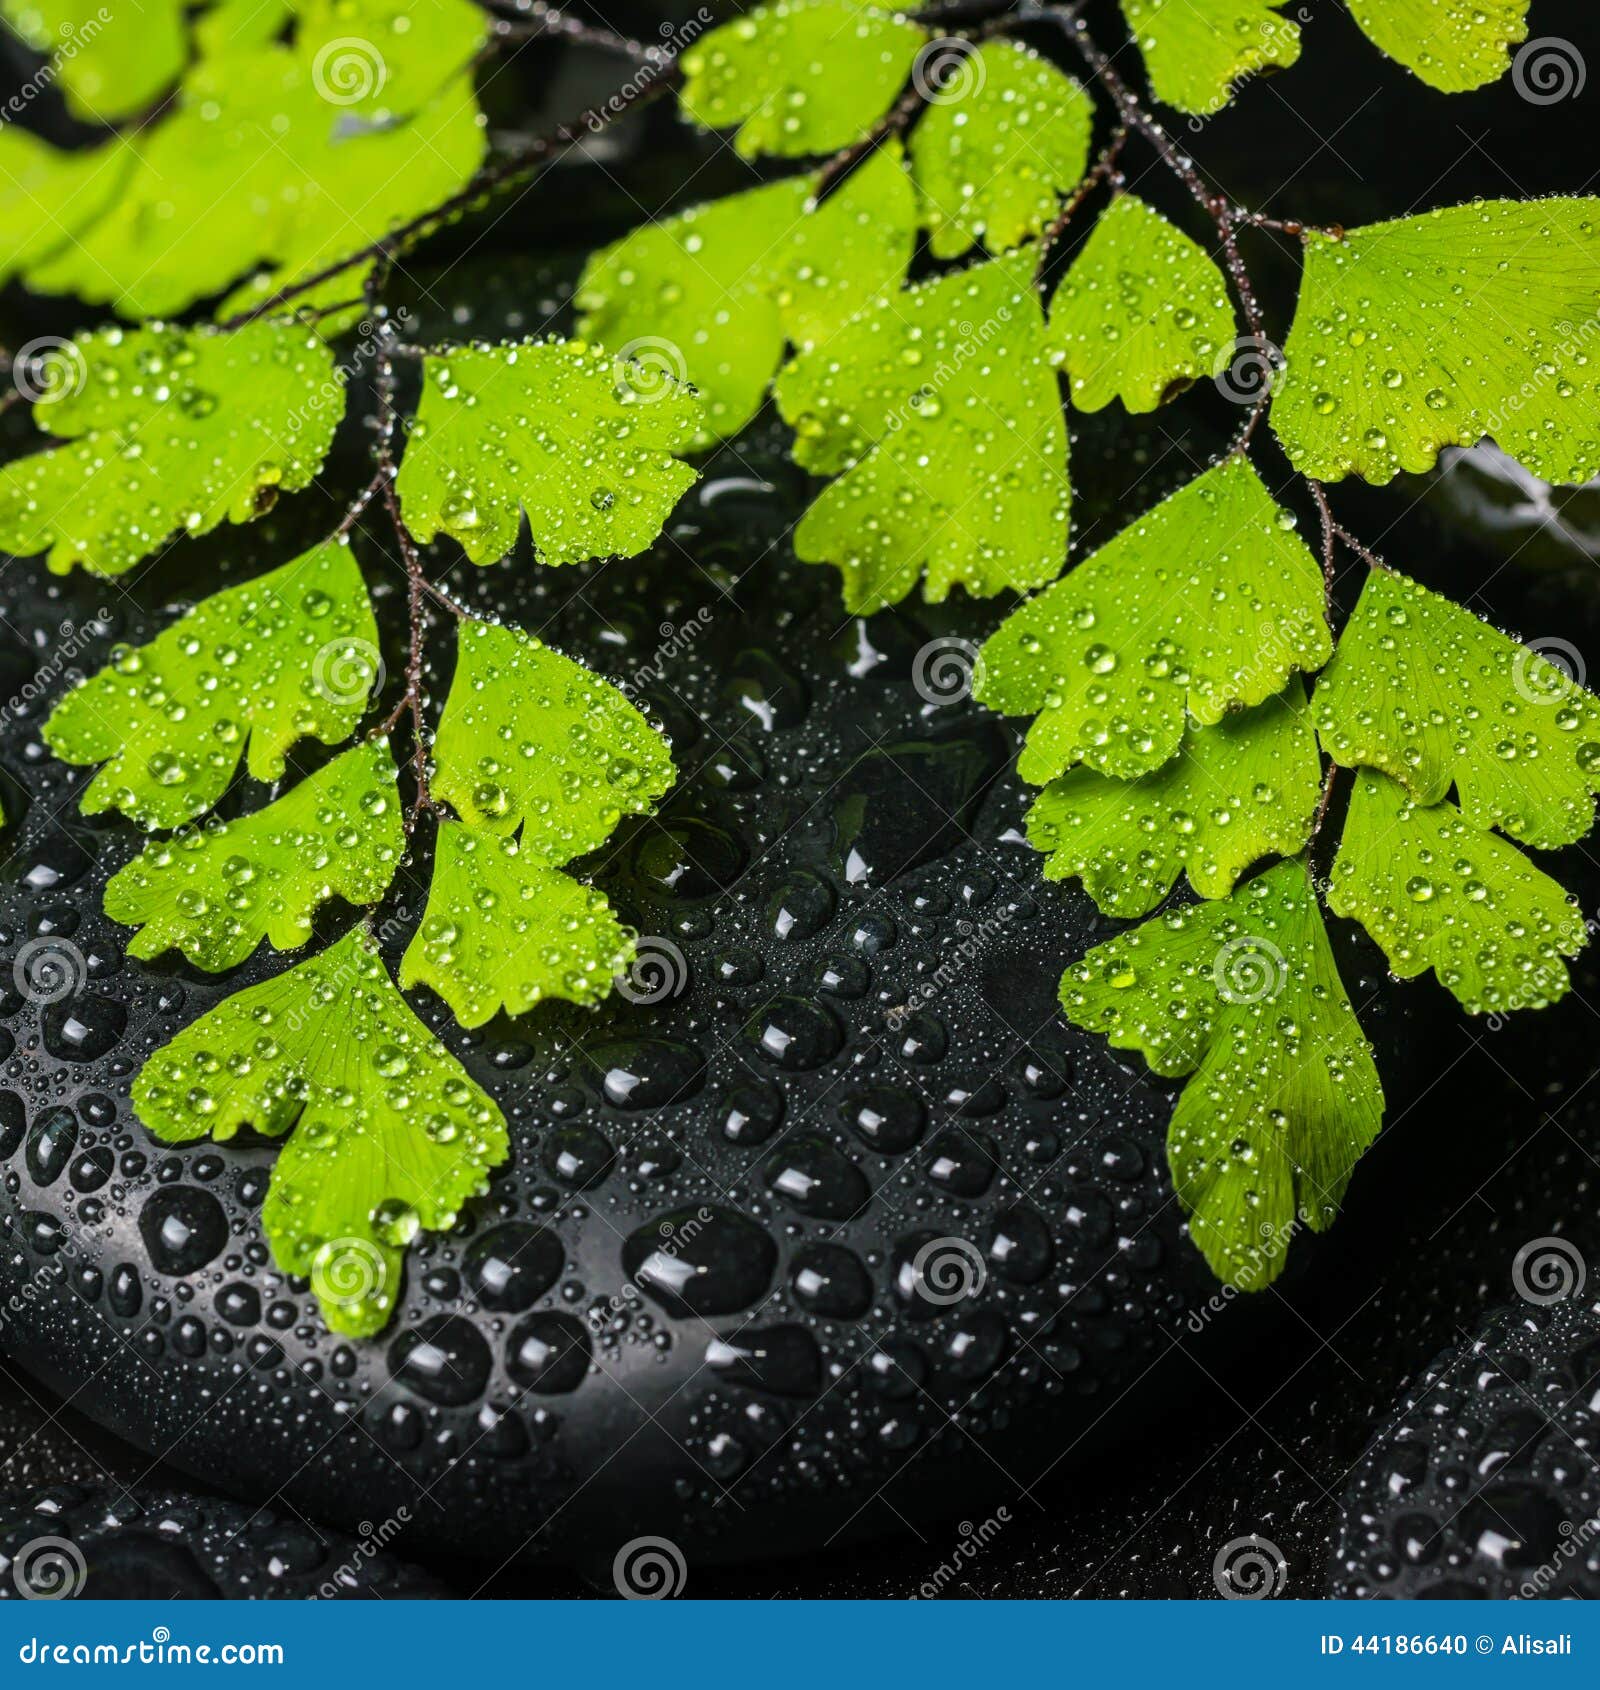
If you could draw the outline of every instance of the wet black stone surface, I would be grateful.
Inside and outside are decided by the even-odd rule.
[[[153,1145],[127,1114],[127,1089],[142,1057],[233,987],[280,966],[269,954],[220,984],[180,964],[130,965],[99,889],[138,844],[115,818],[81,819],[69,800],[88,777],[44,757],[37,727],[63,684],[60,624],[108,614],[71,665],[94,667],[117,638],[146,638],[180,601],[279,562],[330,521],[301,501],[262,526],[187,546],[122,588],[9,568],[0,689],[16,700],[1,737],[3,988],[23,943],[69,941],[83,961],[78,990],[54,1005],[0,999],[0,1293],[10,1300],[0,1348],[128,1444],[21,1409],[31,1428],[5,1474],[19,1484],[98,1464],[128,1480],[161,1458],[211,1484],[349,1526],[411,1507],[404,1553],[480,1556],[492,1593],[570,1592],[570,1575],[545,1565],[492,1572],[513,1554],[606,1568],[625,1537],[661,1531],[691,1552],[691,1594],[913,1594],[953,1560],[936,1594],[1212,1594],[1215,1551],[1238,1535],[1273,1538],[1298,1595],[1320,1588],[1346,1472],[1410,1375],[1507,1293],[1510,1260],[1523,1241],[1594,1212],[1591,1118],[1568,1103],[1593,1043],[1580,1004],[1554,1015],[1542,1058],[1460,1029],[1428,982],[1394,993],[1346,930],[1335,943],[1380,1051],[1391,1121],[1315,1260],[1301,1247],[1281,1294],[1224,1303],[1183,1237],[1160,1151],[1171,1091],[1064,1028],[1052,1013],[1059,968],[1112,929],[1071,889],[1044,886],[1021,844],[1010,732],[964,703],[930,705],[911,685],[917,654],[932,637],[980,638],[996,608],[921,607],[855,624],[841,615],[829,574],[793,565],[782,540],[804,493],[767,430],[719,456],[667,542],[646,561],[541,575],[527,561],[464,580],[465,594],[640,689],[672,731],[685,781],[659,818],[629,826],[592,867],[630,921],[684,953],[688,990],[659,1004],[544,1014],[467,1039],[418,1001],[512,1117],[513,1160],[455,1233],[412,1252],[401,1316],[370,1346],[330,1340],[305,1289],[273,1271],[255,1225],[272,1150]],[[1400,159],[1375,115],[1416,93],[1355,43],[1361,86],[1322,76],[1326,123],[1284,111],[1276,145],[1260,144],[1263,102],[1208,124],[1205,151],[1240,197],[1270,208],[1281,178],[1302,215],[1350,221],[1508,185],[1498,157],[1423,122]],[[1551,628],[1600,651],[1596,602],[1549,578],[1530,589],[1492,548],[1480,558],[1459,504],[1395,515],[1408,490],[1345,488],[1340,512],[1422,576],[1533,635]],[[1075,537],[1089,545],[1195,471],[1235,419],[1194,426],[1187,400],[1127,437],[1110,418],[1074,422]],[[485,308],[419,320],[422,333],[534,332],[559,319],[560,290],[541,267],[505,253],[450,282]],[[1581,189],[1585,150],[1554,142],[1570,113],[1525,110],[1508,94],[1448,102],[1451,119],[1525,137],[1543,189]],[[921,1303],[909,1267],[922,1243],[953,1235],[982,1254],[982,1292],[948,1308]],[[523,242],[637,220],[634,199],[605,188],[547,200]],[[398,888],[409,915],[389,936],[397,955],[426,892],[427,839]],[[392,562],[374,547],[364,557],[391,635],[399,610]],[[952,1555],[958,1543],[1003,1506],[1011,1517],[975,1558]],[[1266,292],[1292,281],[1292,259],[1259,238]],[[1338,52],[1344,22],[1317,21],[1307,51]],[[827,1549],[762,1571],[718,1563]],[[895,1550],[851,1550],[851,1534],[894,1537]],[[687,177],[665,151],[645,170]]]
[[[436,1598],[449,1594],[444,1586],[399,1558],[407,1527],[405,1517],[366,1522],[356,1537],[333,1533],[294,1516],[168,1489],[60,1484],[0,1492],[0,1600],[131,1599],[167,1600],[248,1599],[370,1600]]]
[[[798,493],[775,447],[757,434],[718,458],[656,552],[640,563],[545,575],[521,565],[469,576],[465,592],[636,687],[670,727],[684,780],[658,817],[625,827],[591,867],[632,924],[682,957],[682,994],[585,1013],[560,1008],[464,1036],[425,994],[418,1006],[507,1110],[514,1156],[452,1233],[412,1250],[399,1316],[377,1343],[331,1339],[306,1288],[273,1269],[256,1222],[274,1151],[266,1145],[162,1147],[130,1118],[126,1096],[142,1058],[235,985],[282,965],[270,952],[221,981],[172,960],[133,965],[99,906],[100,886],[138,845],[118,818],[82,819],[70,799],[85,777],[40,754],[36,734],[50,695],[28,702],[0,756],[22,791],[0,921],[6,958],[43,943],[66,957],[77,989],[49,1004],[12,989],[0,1005],[7,1051],[0,1291],[30,1289],[2,1336],[10,1355],[134,1445],[248,1497],[277,1493],[316,1517],[348,1525],[408,1502],[429,1517],[430,1541],[489,1554],[607,1555],[624,1538],[657,1530],[703,1558],[803,1547],[985,1503],[1087,1460],[1151,1388],[1142,1383],[1215,1286],[1183,1234],[1161,1150],[1172,1090],[1064,1025],[1053,1008],[1058,970],[1112,928],[1077,891],[1044,886],[1017,831],[1025,796],[1010,774],[1010,730],[963,699],[932,703],[917,689],[915,653],[949,630],[951,611],[844,618],[829,574],[790,562],[783,541]],[[13,576],[22,623],[47,630],[93,606],[94,587]],[[390,954],[403,946],[425,889],[426,840],[398,880]],[[118,602],[85,665],[165,619]],[[971,1297],[930,1301],[930,1253],[983,1283]],[[249,544],[285,556],[290,539],[266,529],[228,540],[226,564],[243,574]],[[1265,1312],[1239,1307],[1198,1341],[1224,1347]],[[1396,1012],[1378,1006],[1373,1036],[1392,1039]],[[1346,947],[1354,980],[1370,975],[1371,958]]]
[[[1360,1461],[1344,1496],[1327,1594],[1354,1598],[1595,1598],[1600,1595],[1600,1473],[1595,1458],[1600,1442],[1600,1313],[1591,1294],[1543,1306],[1525,1301],[1494,1312],[1461,1344],[1443,1353],[1429,1366]],[[1580,1257],[1573,1246],[1547,1239],[1523,1263],[1543,1265],[1541,1297],[1574,1282]]]

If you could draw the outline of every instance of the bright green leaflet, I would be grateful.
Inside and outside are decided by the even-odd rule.
[[[1095,948],[1062,979],[1061,1002],[1070,1022],[1103,1033],[1118,1048],[1140,1050],[1158,1075],[1192,1075],[1175,1108],[1168,1132],[1168,1161],[1196,1243],[1219,1278],[1252,1290],[1271,1282],[1282,1268],[1295,1220],[1324,1231],[1335,1217],[1354,1165],[1379,1131],[1384,1100],[1377,1070],[1341,981],[1304,862],[1294,859],[1268,870],[1221,901],[1204,903],[1161,917]]]
[[[0,0],[0,15],[32,47],[50,57],[71,114],[88,123],[111,124],[152,104],[178,78],[186,58],[182,0],[125,0],[111,5],[105,0]]]
[[[361,576],[346,546],[327,543],[257,579],[208,597],[144,647],[121,649],[110,665],[65,695],[45,726],[44,738],[66,763],[107,763],[83,793],[82,806],[88,813],[115,807],[151,828],[177,827],[212,808],[231,780],[242,755],[253,778],[274,781],[284,773],[286,752],[303,736],[337,744],[351,733],[364,711],[378,665],[377,631]]]
[[[1062,355],[1074,406],[1084,411],[1098,411],[1119,395],[1128,410],[1138,413],[1152,411],[1177,389],[1211,373],[1234,340],[1236,326],[1221,272],[1202,248],[1138,198],[1122,194],[1100,218],[1054,298],[1050,310],[1051,339]]]
[[[101,216],[119,193],[135,162],[130,151],[116,143],[64,153],[15,124],[0,125],[0,280],[6,280],[36,264]]]
[[[32,408],[37,426],[67,443],[0,467],[0,547],[24,556],[48,550],[49,569],[62,574],[79,565],[101,575],[120,575],[178,533],[206,534],[225,520],[243,523],[269,510],[280,494],[308,486],[324,460],[343,410],[344,386],[326,344],[303,329],[262,321],[227,335],[154,326],[136,332],[112,328],[78,340],[73,350],[59,354],[51,388]]]
[[[448,820],[440,825],[427,911],[401,962],[400,983],[406,989],[419,982],[429,985],[448,1003],[463,1027],[478,1027],[501,1010],[519,1016],[549,997],[590,1005],[604,998],[632,958],[634,945],[602,894],[524,850],[516,837],[478,832]]]
[[[775,389],[779,409],[796,430],[794,454],[800,465],[820,475],[844,471],[809,508],[794,533],[795,554],[806,561],[838,565],[847,609],[867,613],[905,598],[926,569],[925,597],[941,601],[957,583],[978,597],[1040,585],[1060,572],[1066,553],[1070,496],[1066,472],[1067,442],[1056,381],[1046,355],[1042,315],[1026,261],[1005,258],[890,296],[784,367]]]
[[[208,972],[220,972],[246,960],[265,938],[279,951],[297,948],[310,940],[316,910],[335,894],[357,905],[377,903],[391,882],[405,845],[389,741],[379,738],[346,751],[270,805],[239,820],[195,828],[151,845],[110,879],[105,892],[105,912],[115,921],[142,928],[127,945],[130,955],[149,960],[171,947]]]
[[[675,773],[665,741],[616,687],[520,630],[470,620],[461,625],[457,669],[435,742],[437,769],[431,790],[474,829],[507,836],[521,827],[521,848],[532,859],[560,865],[604,843],[623,816],[645,811],[671,786]]]
[[[1583,915],[1559,883],[1534,866],[1515,845],[1465,820],[1453,802],[1422,806],[1386,775],[1363,770],[1357,777],[1328,890],[1328,904],[1337,914],[1358,919],[1385,952],[1394,975],[1410,979],[1430,969],[1470,1013],[1542,1008],[1565,995],[1571,983],[1563,957],[1575,955],[1588,940]]]
[[[927,36],[917,26],[889,12],[847,0],[776,0],[710,32],[682,56],[681,110],[701,127],[716,130],[739,125],[734,147],[743,157],[827,154],[844,147],[869,131],[898,95]]]
[[[1273,425],[1297,470],[1325,481],[1355,473],[1374,483],[1430,469],[1443,445],[1475,443],[1486,434],[1536,475],[1556,483],[1580,483],[1600,472],[1600,366],[1588,345],[1600,270],[1600,199],[1479,202],[1353,230],[1337,241],[1319,234],[1309,235],[1301,293],[1271,411]]]
[[[274,1164],[262,1222],[281,1272],[309,1276],[330,1330],[360,1337],[381,1331],[399,1299],[405,1247],[419,1231],[453,1226],[464,1201],[486,1188],[488,1172],[509,1153],[504,1119],[497,1107],[406,1005],[359,925],[329,950],[222,1002],[148,1059],[133,1088],[133,1107],[153,1136],[171,1142],[231,1138],[244,1124],[275,1137],[295,1128]]]
[[[1070,771],[1042,790],[1027,818],[1030,844],[1051,854],[1043,870],[1047,879],[1078,877],[1103,913],[1126,919],[1147,915],[1168,894],[1183,871],[1202,898],[1226,897],[1244,870],[1263,856],[1296,854],[1308,841],[1321,785],[1321,767],[1300,681],[1296,678],[1285,692],[1253,710],[1231,714],[1213,727],[1188,726],[1177,755],[1155,773],[1129,783],[1081,767]]]
[[[1378,767],[1406,786],[1422,805],[1437,804],[1455,786],[1466,821],[1479,828],[1495,827],[1532,846],[1549,848],[1572,843],[1589,833],[1595,818],[1594,794],[1600,791],[1600,704],[1554,664],[1446,599],[1393,572],[1373,570],[1315,695],[1315,712],[1324,747],[1337,763]]]
[[[1122,0],[1122,9],[1139,46],[1151,84],[1158,97],[1186,112],[1203,116],[1219,111],[1231,98],[1235,82],[1256,71],[1293,65],[1300,55],[1299,26],[1281,13],[1289,0]]]
[[[294,45],[218,39],[185,78],[172,112],[150,127],[112,143],[98,155],[100,176],[115,175],[118,189],[98,218],[74,218],[53,244],[36,237],[23,253],[0,231],[0,271],[20,268],[37,291],[70,293],[137,318],[174,313],[264,267],[266,278],[226,305],[226,312],[259,300],[284,283],[352,253],[405,219],[437,204],[465,182],[484,157],[485,141],[467,67],[485,29],[484,15],[464,0],[419,8],[372,0],[349,12],[320,2],[304,6]],[[75,154],[58,154],[56,179],[34,172],[29,221],[38,222],[85,173]],[[316,305],[360,298],[359,268],[308,297]]]
[[[1528,0],[1346,0],[1353,18],[1372,42],[1433,87],[1450,93],[1472,90],[1497,79],[1509,65],[1511,47],[1526,39]]]
[[[1008,618],[984,646],[974,696],[1004,714],[1037,714],[1017,767],[1023,778],[1041,786],[1079,762],[1119,780],[1153,773],[1178,752],[1187,713],[1202,725],[1215,725],[1230,709],[1261,704],[1284,687],[1292,672],[1318,670],[1330,654],[1319,566],[1245,458],[1232,455],[1178,491]]]
[[[916,199],[896,142],[889,142],[817,207],[809,201],[815,177],[795,178],[749,190],[641,227],[589,258],[576,294],[583,335],[689,378],[701,392],[705,407],[695,446],[736,433],[756,414],[788,343],[808,350],[878,297],[901,288],[912,255],[917,221]]]
[[[1058,211],[1058,199],[1081,181],[1088,159],[1094,103],[1077,82],[1020,43],[990,42],[977,53],[970,75],[976,84],[972,91],[932,102],[911,133],[911,154],[934,257],[957,258],[981,239],[993,253],[1009,251],[1041,233]]]
[[[678,498],[696,480],[696,472],[672,454],[690,449],[701,417],[695,394],[656,367],[630,362],[582,341],[553,341],[466,348],[424,360],[424,390],[412,424],[397,484],[408,527],[424,543],[443,531],[458,541],[473,562],[491,565],[513,550],[523,508],[527,509],[536,559],[543,564],[561,564],[605,556],[634,556],[654,542]]]

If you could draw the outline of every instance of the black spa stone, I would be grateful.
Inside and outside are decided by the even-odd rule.
[[[589,867],[632,926],[683,954],[685,989],[650,1005],[615,997],[593,1014],[558,1006],[466,1036],[426,991],[413,1002],[507,1113],[513,1154],[454,1230],[413,1247],[393,1325],[371,1343],[330,1336],[307,1286],[275,1270],[258,1224],[274,1149],[262,1140],[172,1148],[152,1141],[130,1113],[128,1091],[144,1057],[232,990],[284,966],[270,950],[219,980],[170,957],[134,964],[100,906],[103,883],[140,845],[119,817],[83,818],[70,799],[88,776],[50,759],[38,738],[53,692],[17,711],[0,737],[13,871],[0,895],[0,958],[46,936],[82,960],[77,992],[47,1005],[10,991],[0,1003],[0,1294],[29,1292],[0,1335],[6,1354],[128,1442],[245,1499],[271,1497],[347,1529],[407,1505],[434,1552],[599,1561],[639,1534],[666,1535],[705,1564],[898,1531],[1090,1466],[1163,1402],[1161,1361],[1218,1287],[1187,1238],[1162,1149],[1174,1088],[1061,1022],[1054,989],[1062,967],[1115,929],[1076,888],[1045,884],[1019,830],[1028,795],[1012,775],[1015,732],[964,698],[935,704],[915,686],[917,650],[953,630],[980,635],[993,607],[932,607],[847,618],[832,573],[794,563],[784,538],[804,495],[771,432],[758,430],[713,460],[653,554],[584,571],[457,571],[460,592],[633,686],[669,728],[683,781],[658,816],[626,824]],[[274,519],[168,561],[140,595],[151,606],[290,554],[298,538]],[[96,585],[19,568],[6,577],[14,625],[46,629],[94,614]],[[1391,1073],[1435,1035],[1434,1006],[1419,992],[1395,1008],[1380,993],[1368,1023]],[[117,596],[85,667],[170,619]],[[425,830],[398,884],[406,915],[383,934],[392,963],[419,915],[430,847]],[[1269,1311],[1243,1300],[1195,1341],[1222,1350],[1248,1342]],[[1355,1001],[1375,999],[1374,956],[1338,939]]]
[[[1600,1598],[1600,1309],[1578,1286],[1576,1295],[1549,1303],[1523,1301],[1490,1314],[1465,1341],[1440,1354],[1422,1374],[1356,1466],[1344,1495],[1327,1594],[1344,1598]],[[1541,1260],[1561,1278],[1531,1285],[1535,1298],[1578,1283],[1581,1254],[1570,1242],[1551,1238],[1539,1242],[1523,1264]]]
[[[365,1523],[355,1536],[319,1528],[289,1513],[166,1488],[58,1484],[0,1493],[0,1600],[127,1599],[165,1600],[256,1599],[377,1600],[443,1598],[453,1592],[403,1560],[410,1514]]]

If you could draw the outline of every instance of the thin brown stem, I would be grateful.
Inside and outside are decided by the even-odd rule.
[[[264,301],[217,324],[221,330],[235,330],[278,310],[290,301],[354,267],[373,262],[388,266],[405,249],[495,194],[526,187],[536,173],[572,147],[597,134],[623,116],[646,105],[676,85],[679,77],[674,63],[664,60],[658,72],[638,75],[603,102],[589,108],[512,155],[481,168],[464,187],[431,210],[407,220],[348,255],[279,288]]]
[[[636,39],[576,17],[543,0],[536,0],[516,19],[494,16],[489,27],[496,40],[560,39],[620,55],[640,64],[661,62],[666,56],[661,48],[648,46]]]
[[[1390,572],[1390,567],[1357,537],[1337,522],[1333,522],[1332,527],[1337,538],[1366,563],[1370,568]]]
[[[914,77],[909,79],[891,107],[862,138],[832,156],[823,166],[817,177],[814,199],[820,203],[849,177],[860,163],[870,156],[890,135],[903,135],[926,102],[921,88]]]
[[[1335,526],[1325,489],[1320,481],[1306,476],[1305,481],[1318,511],[1321,533],[1320,557],[1324,584],[1324,614],[1330,630],[1333,624],[1335,568]]]

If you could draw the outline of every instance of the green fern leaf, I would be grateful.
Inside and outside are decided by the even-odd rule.
[[[150,827],[176,827],[211,809],[231,781],[242,755],[254,779],[275,780],[284,773],[286,751],[304,736],[335,744],[350,735],[361,716],[378,667],[377,631],[361,576],[344,544],[324,544],[262,577],[207,598],[145,646],[120,650],[109,667],[82,682],[64,697],[46,724],[44,738],[56,755],[73,764],[107,763],[83,793],[82,806],[88,813],[115,807]]]
[[[807,351],[881,295],[901,288],[914,249],[916,200],[896,141],[882,147],[819,206],[811,202],[815,177],[795,178],[740,193],[641,227],[589,259],[577,292],[582,335],[693,380],[706,401],[698,445],[735,434],[756,414],[788,343]]]
[[[248,7],[208,14],[207,52],[185,76],[168,116],[103,148],[96,183],[114,175],[118,189],[93,220],[75,215],[47,248],[36,235],[20,268],[28,285],[41,292],[69,293],[138,318],[173,314],[263,268],[264,275],[224,307],[229,312],[263,299],[285,283],[358,251],[397,224],[436,205],[464,183],[482,161],[486,144],[468,68],[485,35],[486,15],[466,0],[441,0],[422,8],[403,0],[366,0],[354,14],[331,0],[307,0],[294,8],[294,38],[289,45],[261,39]],[[41,180],[32,220],[47,214],[85,168],[65,152],[54,180]],[[297,302],[320,305],[361,296],[360,269]],[[22,257],[8,232],[0,231],[0,270],[16,270]]]
[[[433,793],[476,830],[505,835],[522,828],[522,847],[532,858],[563,864],[603,843],[623,816],[646,811],[670,786],[676,774],[664,739],[616,687],[519,630],[471,620],[461,626],[457,671],[437,735]]]
[[[278,950],[295,949],[309,941],[317,908],[336,895],[358,905],[377,903],[390,884],[405,846],[389,741],[379,739],[344,752],[271,805],[240,820],[200,827],[151,845],[109,879],[103,902],[111,919],[141,929],[128,944],[129,954],[145,960],[175,948],[207,972],[220,972],[246,960],[265,938]]]
[[[805,561],[836,564],[843,574],[845,604],[855,614],[903,600],[925,568],[927,599],[941,601],[956,584],[977,596],[1036,586],[1058,574],[1065,557],[1068,527],[1067,443],[1055,377],[1049,366],[1040,310],[1025,260],[1001,259],[889,296],[785,367],[774,389],[779,409],[796,430],[795,458],[814,473],[844,472],[811,506],[794,532],[795,553]]]
[[[135,160],[130,150],[116,143],[64,152],[14,124],[0,125],[0,281],[8,281],[43,260],[98,219],[121,193]]]
[[[1297,854],[1309,840],[1321,782],[1321,769],[1301,682],[1296,678],[1285,692],[1255,709],[1228,715],[1214,727],[1187,727],[1178,754],[1155,773],[1127,783],[1084,768],[1073,769],[1042,790],[1028,815],[1028,836],[1035,849],[1051,853],[1043,871],[1049,880],[1078,876],[1102,912],[1123,919],[1147,915],[1168,894],[1184,869],[1194,890],[1208,900],[1227,896],[1245,869],[1267,854]]]
[[[467,824],[441,823],[427,912],[402,961],[402,985],[425,981],[450,1005],[464,1026],[480,1025],[500,1009],[519,1015],[547,996],[596,1002],[632,956],[632,945],[601,895],[560,871],[561,866],[605,842],[624,815],[646,811],[669,787],[676,775],[664,740],[617,688],[518,630],[475,621],[462,624],[457,672],[438,732],[433,796],[450,804]]]
[[[493,564],[513,550],[525,508],[538,562],[553,565],[612,555],[633,557],[653,543],[678,499],[697,473],[672,455],[690,448],[701,418],[696,395],[656,368],[632,364],[586,342],[554,340],[462,349],[424,360],[424,386],[398,478],[398,494],[411,531],[423,542],[447,532],[476,564]]]
[[[613,914],[604,895],[537,858],[514,837],[477,832],[448,820],[440,825],[426,916],[401,961],[401,986],[426,983],[446,1001],[463,1027],[476,1028],[501,1010],[519,1016],[550,997],[587,1005],[603,999],[633,957],[633,942]]]
[[[1289,0],[1122,0],[1122,9],[1138,43],[1151,85],[1158,97],[1181,110],[1200,116],[1213,114],[1228,103],[1239,80],[1255,72],[1294,65],[1300,54],[1299,26],[1281,13]]]
[[[175,82],[185,63],[186,43],[181,0],[141,0],[137,6],[109,7],[104,0],[0,0],[0,15],[30,47],[51,57],[55,81],[63,90],[69,112],[85,122],[108,125],[145,109]]]
[[[262,321],[227,335],[152,327],[132,333],[113,328],[81,339],[53,359],[50,384],[32,409],[37,425],[67,443],[0,468],[0,547],[24,556],[47,550],[50,570],[64,574],[78,564],[99,575],[120,575],[176,534],[205,535],[225,520],[243,524],[270,509],[280,494],[308,486],[324,460],[343,410],[344,387],[326,344],[302,329]]]
[[[1328,890],[1330,909],[1359,921],[1384,951],[1394,975],[1408,980],[1430,969],[1470,1013],[1483,1013],[1545,1007],[1566,995],[1571,981],[1563,957],[1577,955],[1589,936],[1580,910],[1559,883],[1534,866],[1516,846],[1466,821],[1453,802],[1420,806],[1403,787],[1381,774],[1363,771],[1356,780]]]
[[[1151,412],[1177,390],[1210,373],[1235,338],[1235,323],[1221,272],[1202,248],[1138,198],[1123,194],[1101,217],[1053,300],[1050,313],[1051,339],[1061,352],[1074,406],[1091,413],[1119,396],[1131,412]]]
[[[1059,198],[1082,180],[1088,160],[1094,102],[1075,81],[1019,42],[989,42],[973,56],[967,75],[973,85],[959,97],[935,98],[912,132],[911,154],[934,257],[957,258],[981,240],[992,254],[1010,251],[1040,234],[1056,214]]]
[[[1472,90],[1497,79],[1508,66],[1511,47],[1527,39],[1528,0],[1349,0],[1349,9],[1357,24],[1373,43],[1433,87],[1450,93]]]
[[[1486,434],[1538,476],[1556,483],[1581,483],[1600,472],[1600,384],[1588,342],[1594,310],[1594,270],[1600,262],[1600,199],[1479,202],[1357,229],[1338,239],[1310,234],[1301,292],[1270,414],[1296,469],[1326,481],[1355,473],[1374,483],[1431,469],[1441,446],[1475,443]]]
[[[1315,560],[1243,456],[1231,456],[1182,488],[1008,618],[984,646],[974,696],[1005,714],[1036,714],[1017,767],[1024,780],[1043,785],[1079,762],[1119,780],[1153,773],[1178,752],[1187,714],[1208,727],[1233,709],[1265,703],[1296,670],[1314,672],[1328,659],[1332,645],[1323,618],[1321,575]]]
[[[1324,747],[1339,764],[1373,766],[1402,783],[1422,805],[1437,805],[1455,785],[1466,822],[1480,829],[1495,827],[1532,846],[1549,848],[1576,842],[1592,829],[1600,783],[1600,704],[1550,661],[1506,636],[1461,607],[1391,571],[1373,570],[1316,693],[1315,712]]]
[[[1222,899],[1160,917],[1093,949],[1062,981],[1061,1001],[1070,1022],[1105,1034],[1117,1048],[1139,1050],[1158,1075],[1192,1075],[1170,1119],[1168,1153],[1175,1189],[1190,1218],[1191,1236],[1220,1278],[1252,1290],[1271,1282],[1282,1268],[1295,1220],[1323,1231],[1335,1217],[1354,1166],[1379,1130],[1384,1100],[1376,1066],[1344,989],[1304,863],[1298,859],[1279,864]]]
[[[927,36],[918,27],[890,12],[849,0],[774,0],[710,32],[682,56],[681,110],[697,124],[709,131],[739,126],[734,148],[744,157],[831,154],[867,133],[900,91]]]
[[[246,1124],[275,1137],[295,1129],[274,1164],[262,1221],[280,1271],[309,1277],[330,1330],[367,1337],[384,1326],[399,1298],[404,1249],[419,1231],[453,1226],[464,1200],[486,1188],[488,1172],[506,1158],[508,1146],[503,1115],[406,1005],[359,926],[335,946],[271,979],[230,996],[149,1058],[134,1085],[133,1102],[140,1119],[153,1136],[169,1142],[230,1138]]]

